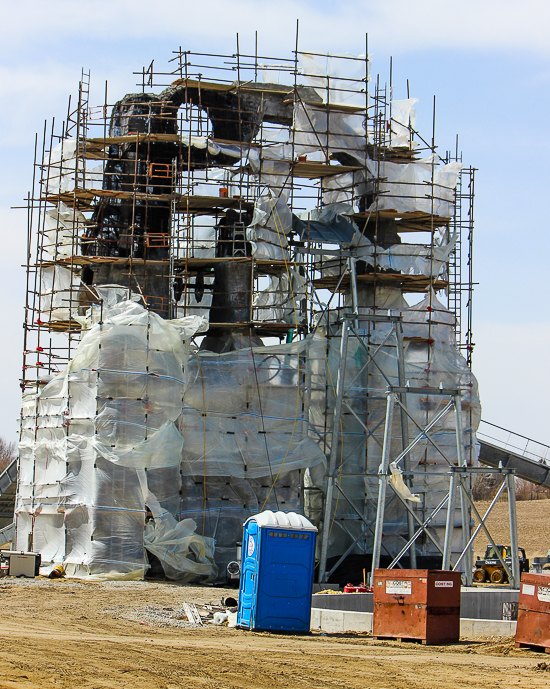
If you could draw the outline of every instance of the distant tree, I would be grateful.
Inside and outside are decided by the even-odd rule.
[[[4,438],[0,437],[0,472],[4,471],[12,462],[16,458],[17,442],[7,442]]]

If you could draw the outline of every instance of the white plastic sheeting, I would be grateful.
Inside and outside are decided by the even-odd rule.
[[[48,176],[44,181],[48,194],[60,194],[73,191],[75,187],[91,189],[98,189],[102,187],[104,163],[98,165],[97,160],[93,160],[93,166],[82,157],[77,157],[77,140],[73,138],[65,138],[51,150],[48,162]]]
[[[457,162],[441,165],[438,156],[405,164],[367,160],[368,177],[363,170],[329,177],[323,180],[323,200],[325,204],[344,202],[349,203],[368,192],[376,196],[367,211],[391,210],[401,213],[418,211],[448,218],[454,216],[455,192],[462,164]]]
[[[295,324],[297,307],[300,302],[305,296],[304,284],[295,267],[288,267],[287,271],[278,276],[269,276],[268,281],[268,286],[264,289],[255,293],[253,300],[253,321],[259,321],[280,322],[284,323]]]
[[[300,363],[305,366],[305,351],[296,343],[287,345],[246,349],[224,354],[201,353],[200,358],[190,358],[187,367],[187,385],[184,397],[184,412],[181,418],[181,430],[184,440],[182,471],[184,475],[226,476],[255,479],[316,465],[324,461],[325,456],[308,435],[307,393],[304,376],[300,371]]]
[[[182,410],[182,377],[187,351],[176,328],[134,302],[126,301],[104,309],[104,323],[92,326],[84,335],[69,366],[44,387],[36,399],[34,411],[29,399],[24,415],[20,446],[21,484],[16,507],[19,543],[25,543],[32,529],[35,549],[41,551],[44,562],[65,562],[76,575],[123,574],[143,576],[145,567],[144,532],[147,500],[155,499],[162,508],[177,512],[181,482],[179,463],[183,439],[174,425]],[[146,476],[146,491],[140,473]]]
[[[414,105],[418,103],[418,99],[413,98],[402,100],[393,100],[390,105],[391,111],[391,128],[390,147],[393,148],[401,147],[412,148],[414,143],[411,139],[411,127],[413,130],[416,124],[417,113]]]
[[[270,192],[258,198],[255,204],[253,217],[250,226],[246,228],[246,239],[252,244],[252,254],[255,258],[260,259],[289,260],[287,236],[292,228],[292,214],[287,204],[287,197],[283,194],[276,196]]]
[[[445,273],[451,252],[453,251],[456,243],[456,238],[454,234],[448,239],[446,231],[434,233],[434,245],[396,244],[385,249],[369,243],[366,238],[362,238],[361,243],[357,248],[357,258],[364,261],[368,265],[375,266],[381,270],[394,270],[406,275],[423,275],[437,278]]]
[[[50,266],[42,267],[40,271],[40,304],[41,320],[48,321],[70,320],[71,314],[75,311],[75,302],[78,289],[77,282],[73,275],[72,271],[61,266]]]
[[[85,216],[78,210],[69,208],[65,204],[61,203],[56,207],[45,212],[45,227],[43,247],[45,251],[55,258],[61,258],[70,256],[77,253],[76,248],[86,220]]]
[[[365,83],[368,77],[365,55],[339,54],[330,54],[322,55],[305,52],[299,52],[298,54],[302,69],[302,73],[305,78],[325,103],[336,105],[355,105],[364,108],[366,100],[365,91]]]
[[[46,566],[63,562],[74,576],[142,577],[146,568],[145,548],[158,557],[169,577],[183,581],[212,581],[234,555],[243,520],[265,506],[297,509],[300,505],[300,470],[324,463],[325,456],[309,433],[306,349],[300,344],[242,350],[222,355],[196,352],[184,342],[206,327],[206,320],[198,315],[167,322],[132,300],[120,301],[118,291],[103,309],[103,323],[89,323],[70,365],[44,387],[38,396],[27,395],[24,400],[20,449],[20,482],[16,508],[19,545],[27,543],[30,535]],[[153,517],[146,523],[148,509]]]
[[[364,125],[364,114],[343,113],[331,111],[327,112],[326,108],[303,103],[295,104],[294,113],[294,146],[296,154],[309,154],[320,150],[324,152],[327,159],[334,153],[342,151],[354,157],[359,161],[364,161],[366,156],[366,135]]]
[[[403,164],[369,161],[368,166],[369,171],[372,176],[381,180],[379,184],[379,195],[369,210],[394,210],[400,212],[408,212],[419,211],[444,217],[452,217],[454,213],[455,191],[462,164],[457,162],[439,165],[439,159],[436,155],[426,159],[412,163]]]
[[[264,509],[305,509],[307,517],[319,526],[321,497],[325,489],[326,456],[332,441],[332,414],[339,357],[339,338],[326,339],[322,332],[304,341],[272,347],[254,347],[224,354],[198,353],[183,342],[206,325],[202,317],[165,321],[131,300],[104,309],[104,323],[91,325],[82,340],[69,367],[47,384],[38,396],[25,395],[20,450],[20,481],[17,500],[18,548],[26,549],[30,532],[45,564],[63,562],[75,576],[144,576],[146,548],[160,559],[168,576],[182,581],[213,580],[233,558],[244,519]],[[412,386],[458,386],[463,393],[464,446],[467,458],[476,461],[475,431],[480,415],[476,381],[454,346],[454,317],[431,295],[410,309],[403,301],[393,304],[403,314],[406,343],[406,377]],[[369,438],[353,414],[343,414],[338,456],[342,459],[342,486],[357,508],[373,518],[376,507],[387,382],[376,368],[361,372],[368,359],[362,347],[351,339],[346,371],[355,414],[373,431]],[[411,451],[411,466],[425,474],[415,479],[414,491],[421,500],[414,509],[430,510],[447,490],[446,479],[432,474],[447,464],[425,439]],[[333,504],[337,515],[331,533],[331,554],[341,553],[361,529],[359,522],[337,518],[351,516],[349,505],[343,499]],[[385,547],[393,551],[404,543],[406,524],[403,508],[388,497]],[[425,425],[442,407],[442,399],[409,395],[408,409],[417,423]],[[453,416],[446,416],[431,433],[452,463],[457,461]],[[390,381],[397,382],[396,346],[389,342],[377,353],[377,362]],[[388,324],[379,324],[371,332],[360,317],[360,327],[375,346],[386,336]],[[401,430],[397,417],[392,432],[393,457],[400,451]],[[346,477],[347,473],[361,474],[367,468],[367,478]],[[423,545],[423,554],[434,554],[430,543]],[[373,534],[366,533],[363,546],[368,548]]]

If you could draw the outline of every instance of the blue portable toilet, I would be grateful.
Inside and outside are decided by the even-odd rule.
[[[268,510],[249,518],[244,525],[242,553],[242,564],[237,621],[238,626],[254,630],[310,632],[311,599],[314,567],[315,544],[317,529],[304,517],[295,513],[272,512]]]

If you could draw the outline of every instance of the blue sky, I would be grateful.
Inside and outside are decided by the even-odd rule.
[[[234,52],[238,30],[242,50],[253,50],[256,29],[261,53],[289,57],[294,46],[296,19],[300,19],[300,46],[303,50],[362,53],[367,31],[374,72],[387,79],[391,54],[395,98],[405,97],[408,77],[411,95],[420,99],[418,127],[426,138],[431,135],[432,101],[436,94],[436,141],[442,151],[453,147],[458,132],[465,162],[479,169],[476,178],[475,274],[474,317],[474,370],[479,380],[484,419],[550,444],[546,403],[550,372],[547,350],[550,337],[550,317],[546,298],[549,250],[545,209],[549,181],[550,3],[527,0],[520,4],[506,0],[451,3],[420,0],[414,3],[352,0],[345,2],[257,2],[246,0],[189,2],[168,0],[157,6],[138,0],[30,1],[4,4],[0,40],[0,92],[3,105],[0,114],[0,184],[2,356],[0,435],[15,440],[19,403],[25,275],[26,213],[9,209],[20,204],[31,184],[34,135],[50,117],[65,118],[68,93],[76,94],[81,67],[92,70],[91,103],[103,103],[104,80],[109,80],[110,103],[135,89],[136,77],[132,74],[155,58],[155,66],[164,66],[175,48],[224,53]]]

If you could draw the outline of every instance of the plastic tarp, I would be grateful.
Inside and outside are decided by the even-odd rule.
[[[448,238],[446,231],[434,233],[434,245],[404,244],[396,244],[385,249],[375,246],[363,237],[356,253],[358,260],[362,260],[368,265],[375,266],[381,270],[393,270],[406,275],[422,275],[434,277],[438,277],[446,273],[448,261],[451,253],[454,249],[456,242],[455,234]],[[330,274],[330,269],[325,269],[325,274]],[[336,271],[339,275],[340,269],[336,267]]]
[[[357,231],[357,227],[351,217],[355,211],[350,204],[338,203],[324,206],[302,214],[300,218],[294,217],[293,229],[299,234],[301,240],[305,240],[339,244],[351,244]]]
[[[50,266],[42,267],[40,271],[40,304],[41,320],[53,321],[68,320],[75,309],[75,302],[77,294],[77,282],[73,275],[72,271],[61,266]]]
[[[455,192],[462,164],[457,162],[441,165],[439,157],[435,156],[426,159],[404,164],[399,163],[367,161],[368,178],[363,171],[350,172],[325,178],[322,185],[324,204],[351,203],[368,192],[378,194],[367,211],[391,210],[401,213],[418,211],[447,218],[454,216]]]
[[[84,215],[78,210],[69,208],[65,204],[61,203],[56,207],[45,212],[45,236],[43,246],[44,250],[52,256],[56,258],[61,258],[70,256],[76,253],[79,235],[83,230],[86,219]]]
[[[302,51],[298,53],[303,75],[309,84],[313,87],[324,103],[335,104],[356,105],[360,107],[365,107],[366,97],[367,63],[364,55],[340,54],[332,54],[320,55]]]
[[[145,549],[159,557],[168,577],[182,581],[211,581],[235,555],[243,520],[266,505],[271,508],[299,509],[301,472],[306,466],[323,464],[326,457],[309,434],[308,396],[305,346],[297,344],[241,350],[223,355],[197,352],[185,342],[207,327],[205,318],[194,316],[166,321],[133,300],[122,301],[115,285],[105,297],[102,323],[89,323],[68,367],[46,384],[38,396],[27,394],[24,400],[20,449],[20,483],[17,499],[18,543],[23,545],[32,529],[35,546],[42,554],[45,564],[64,563],[71,575],[98,578],[142,578],[147,567]],[[202,534],[195,532],[196,514],[202,519]]]
[[[98,189],[102,187],[103,179],[104,163],[98,164],[96,159],[92,165],[83,158],[77,156],[77,141],[73,138],[66,138],[52,149],[49,157],[48,176],[45,182],[47,193],[52,195],[66,193],[74,190],[76,185],[79,188]]]
[[[363,113],[353,113],[329,112],[321,106],[316,106],[300,102],[295,105],[294,112],[294,149],[296,154],[310,154],[317,151],[322,151],[328,160],[331,154],[341,151],[353,157],[360,162],[364,162],[366,157],[366,137]]]
[[[412,148],[414,143],[411,140],[411,128],[415,129],[417,114],[415,106],[419,99],[413,98],[402,100],[392,100],[390,105],[391,115],[391,129],[390,148],[396,148],[401,147]]]
[[[436,155],[426,159],[412,163],[403,164],[369,161],[368,168],[371,175],[375,178],[379,178],[379,195],[368,210],[394,210],[398,212],[410,212],[419,211],[443,217],[450,217],[454,216],[455,191],[462,164],[457,162],[440,165],[440,160]]]
[[[255,203],[254,212],[251,224],[246,229],[246,239],[252,244],[252,254],[258,259],[288,260],[288,248],[287,236],[292,229],[293,217],[287,203],[287,197],[283,194],[276,196],[271,192],[259,197]]]

